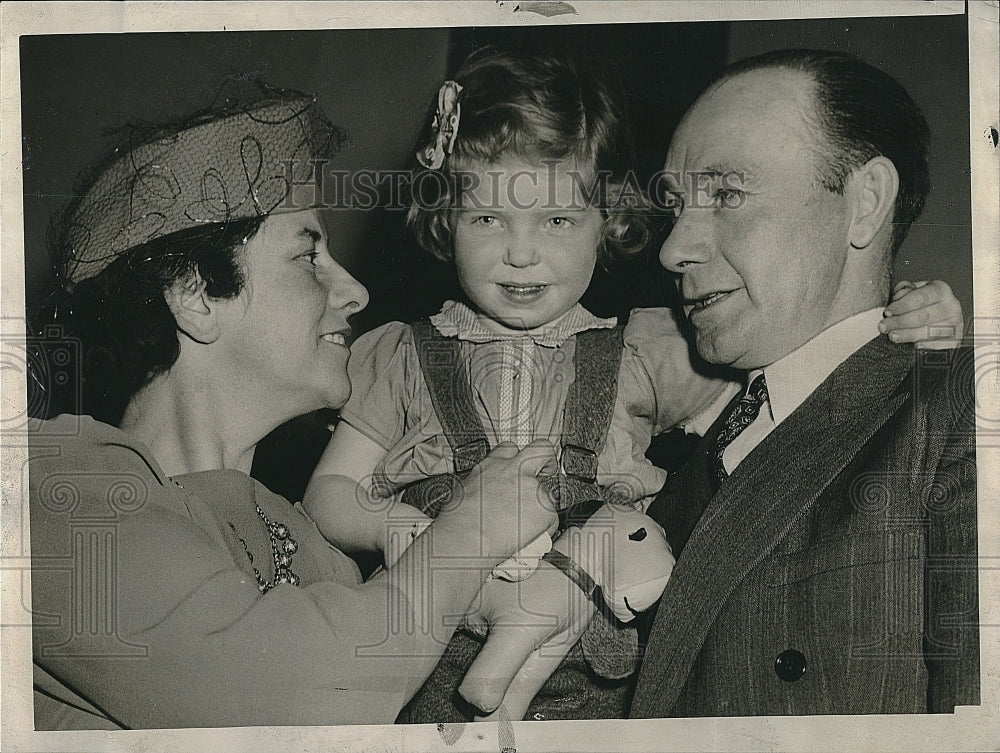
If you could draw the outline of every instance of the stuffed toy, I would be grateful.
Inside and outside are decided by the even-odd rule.
[[[674,559],[662,527],[647,515],[629,506],[604,504],[581,526],[570,526],[554,543],[552,548],[579,566],[593,581],[611,612],[623,623],[629,622],[639,613],[651,607],[661,595],[672,571]]]
[[[652,518],[629,506],[604,504],[580,525],[570,525],[540,559],[552,566],[533,572],[524,561],[524,570],[515,570],[513,578],[501,578],[494,573],[496,580],[541,579],[540,587],[516,596],[511,613],[492,614],[492,620],[479,617],[467,627],[484,639],[492,628],[492,632],[459,686],[459,693],[482,713],[475,716],[476,721],[521,720],[537,692],[577,641],[589,666],[599,676],[611,679],[625,678],[636,670],[639,654],[637,630],[628,623],[658,600],[671,574],[675,561],[662,529]],[[541,647],[536,642],[543,639],[538,626],[549,623],[549,613],[554,606],[561,611],[565,604],[568,611],[557,615],[559,629]],[[567,603],[567,584],[564,575],[581,587],[577,601],[586,605]],[[546,617],[523,622],[523,610]],[[607,608],[595,613],[594,603],[603,601]]]

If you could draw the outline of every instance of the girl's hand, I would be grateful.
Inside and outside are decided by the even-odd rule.
[[[957,347],[963,337],[964,323],[961,305],[948,284],[940,280],[911,282],[902,280],[894,287],[890,303],[884,311],[884,318],[879,325],[880,332],[888,334],[891,340],[902,343],[913,342],[918,347],[933,349],[945,349]]]

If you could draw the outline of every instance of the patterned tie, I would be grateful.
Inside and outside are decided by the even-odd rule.
[[[768,393],[763,372],[756,377],[750,385],[746,393],[739,401],[727,419],[724,427],[716,439],[715,452],[717,475],[720,481],[729,475],[723,464],[723,454],[726,448],[748,427],[756,420],[764,403],[768,401]]]

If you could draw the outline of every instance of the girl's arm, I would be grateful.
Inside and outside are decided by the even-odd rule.
[[[957,347],[963,336],[964,322],[961,304],[947,283],[939,280],[917,282],[899,281],[894,288],[890,304],[885,309],[884,318],[879,327],[880,331],[887,334],[895,342],[911,342],[922,348],[935,349],[945,349]]]
[[[686,431],[701,434],[708,428],[734,393],[733,383],[707,376],[689,359],[690,349],[672,315],[667,309],[639,309],[634,311],[626,330],[626,344],[631,347],[648,374],[655,405],[653,435],[675,426],[684,426]],[[944,349],[957,347],[963,335],[964,323],[961,305],[948,284],[942,281],[901,282],[894,287],[892,299],[878,328],[896,342],[911,342],[922,348]]]
[[[343,420],[337,426],[311,478],[302,504],[325,538],[347,554],[362,552],[386,552],[389,536],[404,533],[409,544],[409,531],[421,532],[430,520],[423,513],[390,497],[376,497],[371,492],[371,477],[386,451],[377,443]],[[398,558],[405,546],[394,548],[389,566]]]
[[[639,458],[644,455],[651,437],[677,427],[684,427],[687,432],[700,434],[712,423],[719,410],[726,405],[736,389],[734,373],[723,372],[702,362],[688,341],[674,312],[667,308],[633,309],[624,333],[625,348],[619,380],[619,394],[612,425],[628,426],[631,442],[626,452]]]

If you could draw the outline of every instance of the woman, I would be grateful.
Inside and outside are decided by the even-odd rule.
[[[536,474],[552,457],[548,445],[501,446],[457,488],[452,504],[394,567],[362,584],[354,562],[328,545],[302,511],[248,477],[257,441],[283,422],[314,409],[341,406],[348,397],[349,317],[365,307],[368,293],[334,258],[310,193],[311,162],[338,142],[337,133],[309,96],[271,91],[259,102],[205,114],[117,152],[71,208],[61,236],[59,273],[70,292],[55,317],[81,345],[84,416],[67,415],[32,426],[29,455],[36,729],[389,723],[427,676],[450,638],[441,616],[464,614],[491,568],[555,522],[554,512],[538,502]],[[520,516],[519,532],[510,532],[512,516]]]

